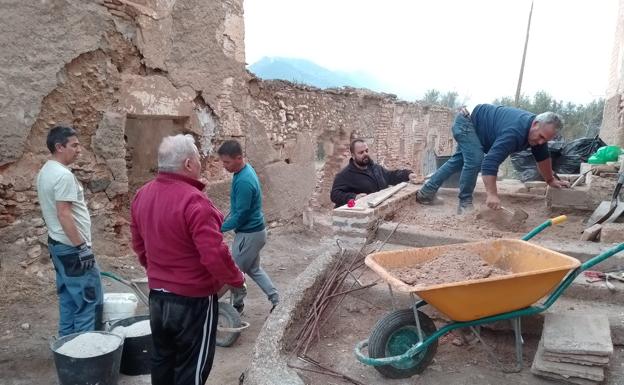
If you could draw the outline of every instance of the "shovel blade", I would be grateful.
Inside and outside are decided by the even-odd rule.
[[[610,217],[613,213],[617,207],[611,208],[611,201],[602,201],[598,207],[594,211],[590,217],[587,224],[589,228],[590,227],[597,223],[602,223]],[[617,205],[620,206],[622,205]]]
[[[617,206],[615,208],[612,213],[603,223],[611,223],[618,219],[624,212],[624,203],[618,202]]]

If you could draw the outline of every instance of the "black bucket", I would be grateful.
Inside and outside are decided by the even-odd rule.
[[[131,376],[149,374],[151,370],[152,337],[149,333],[148,335],[136,337],[126,337],[124,341],[123,351],[120,370],[123,374]],[[117,320],[111,324],[109,330],[112,332],[115,327],[122,326],[126,327],[140,321],[149,320],[149,315],[143,315]]]
[[[57,352],[58,349],[66,343],[72,340],[85,332],[71,334],[60,338],[52,343],[51,345],[60,385],[117,385],[122,352],[124,343],[123,338],[108,332],[97,331],[87,332],[111,335],[119,339],[119,346],[113,351],[97,356],[85,358],[77,358],[68,356]]]

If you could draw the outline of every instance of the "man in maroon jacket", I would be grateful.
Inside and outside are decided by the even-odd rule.
[[[242,287],[245,278],[234,262],[220,230],[224,217],[202,191],[205,185],[199,181],[201,166],[199,154],[192,135],[177,135],[163,138],[158,151],[158,175],[137,192],[131,207],[132,246],[141,264],[146,268],[150,291],[149,305],[153,344],[151,380],[153,385],[203,385],[207,380],[214,359],[218,314],[218,293],[229,287]]]

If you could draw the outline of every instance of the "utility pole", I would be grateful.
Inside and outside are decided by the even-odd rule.
[[[524,69],[527,50],[528,45],[531,20],[533,8],[533,1],[532,1],[529,15],[528,19],[528,23],[526,33],[524,49],[522,59],[520,71],[514,103],[516,107],[518,107],[520,96],[523,77],[523,73]]]

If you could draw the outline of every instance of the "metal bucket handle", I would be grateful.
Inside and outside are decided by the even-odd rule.
[[[243,321],[241,321],[241,325],[238,327],[226,327],[218,326],[217,329],[220,332],[231,332],[233,333],[240,332],[245,329],[247,329],[250,325],[250,323]]]

